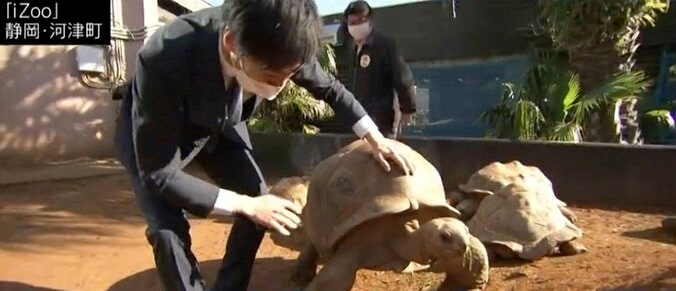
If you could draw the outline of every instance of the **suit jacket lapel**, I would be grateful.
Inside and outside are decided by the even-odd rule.
[[[237,79],[232,78],[228,85],[229,85],[228,91],[226,95],[228,100],[227,113],[228,117],[227,124],[231,126],[236,124],[240,122],[242,115],[243,102],[243,98],[240,87],[236,80]]]
[[[201,37],[202,44],[195,47],[204,48],[194,53],[195,59],[193,66],[192,94],[188,98],[192,99],[189,103],[194,103],[192,112],[199,116],[200,124],[208,125],[211,135],[210,147],[216,144],[220,134],[231,140],[242,143],[251,150],[251,146],[245,123],[241,122],[243,111],[243,101],[239,85],[235,78],[231,78],[226,82],[220,62],[220,57],[218,49],[222,27],[221,30],[212,30],[204,33]]]

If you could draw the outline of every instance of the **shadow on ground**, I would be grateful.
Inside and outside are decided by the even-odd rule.
[[[30,247],[31,245],[58,244],[73,242],[85,236],[104,236],[116,234],[108,225],[143,225],[143,220],[136,209],[129,181],[125,175],[110,176],[82,179],[52,181],[2,186],[0,193],[0,200],[2,204],[0,211],[0,222],[3,226],[0,230],[0,247],[9,249]],[[61,235],[65,235],[72,240],[58,242],[47,238]]]
[[[648,280],[629,285],[610,288],[600,288],[599,291],[629,291],[660,290],[658,291],[667,290],[676,290],[676,266],[670,268],[664,272]]]
[[[277,290],[281,291],[292,290],[292,287],[288,283],[289,271],[294,267],[294,260],[288,260],[278,257],[257,259],[255,263],[248,291],[258,291]],[[158,291],[163,290],[156,269],[151,268],[132,275],[121,280],[109,287],[108,291],[124,291],[131,290]],[[198,265],[209,288],[215,281],[216,275],[221,265],[221,259],[202,262]]]
[[[648,240],[661,243],[668,244],[676,245],[676,234],[670,233],[661,227],[652,228],[641,230],[624,232],[623,235],[629,237]]]
[[[19,282],[7,281],[0,281],[0,290],[15,291],[61,291],[63,290],[35,286],[28,284]]]

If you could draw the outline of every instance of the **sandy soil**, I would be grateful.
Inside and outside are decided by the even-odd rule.
[[[127,178],[121,175],[25,184],[0,187],[0,290],[162,290],[156,275],[151,250],[144,237],[145,226],[135,207]],[[505,262],[493,265],[488,290],[676,290],[676,236],[659,229],[662,214],[659,210],[649,214],[573,207],[586,234],[581,241],[591,250],[587,254],[569,257],[554,257],[528,264],[521,262]],[[220,263],[230,225],[227,221],[215,221],[211,219],[192,219],[193,249],[201,263],[201,269],[208,283],[213,282]],[[276,246],[266,237],[260,249],[251,284],[250,290],[285,290],[287,276],[297,253]],[[354,290],[427,290],[439,283],[441,275],[428,273],[408,274],[397,274],[385,272],[359,271]]]

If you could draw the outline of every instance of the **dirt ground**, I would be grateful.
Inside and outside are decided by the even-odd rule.
[[[151,250],[144,237],[145,226],[135,207],[127,178],[123,174],[103,177],[0,186],[0,290],[162,290],[156,275]],[[488,290],[676,290],[676,236],[666,233],[659,228],[662,212],[656,211],[650,214],[574,207],[586,236],[581,240],[589,249],[589,253],[571,257],[554,257],[528,264],[521,262],[505,262],[493,265]],[[230,225],[227,221],[215,221],[211,219],[192,219],[193,250],[201,263],[200,267],[208,283],[212,283],[219,266]],[[259,251],[250,290],[286,290],[286,279],[297,253],[273,245],[270,239],[266,237]],[[354,290],[427,290],[439,284],[441,275],[428,273],[408,274],[397,274],[385,272],[359,271]]]

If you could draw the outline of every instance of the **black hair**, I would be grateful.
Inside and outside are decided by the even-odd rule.
[[[371,15],[372,17],[373,11],[371,7],[368,3],[367,1],[361,0],[350,2],[344,12],[344,16],[347,20],[348,15],[362,15],[365,13],[370,19]]]
[[[223,18],[239,47],[238,53],[242,53],[255,59],[264,64],[270,69],[282,69],[298,62],[306,63],[316,55],[320,47],[321,20],[319,16],[315,2],[311,0],[225,0],[223,6]]]

